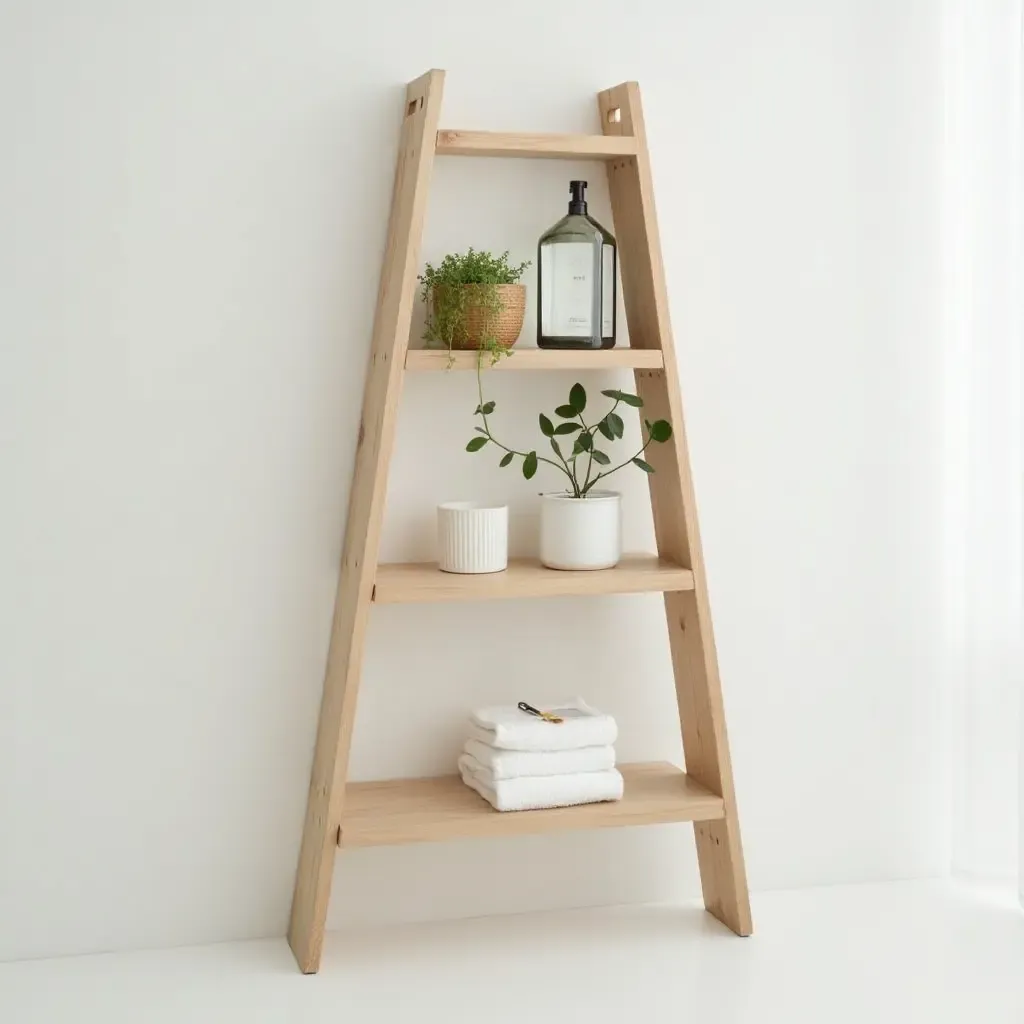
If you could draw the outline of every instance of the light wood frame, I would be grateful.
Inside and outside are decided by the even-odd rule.
[[[435,69],[410,84],[406,92],[387,241],[378,296],[326,674],[288,937],[300,968],[307,974],[319,969],[336,852],[340,845],[357,846],[693,820],[705,907],[738,935],[750,935],[752,925],[719,677],[654,204],[651,173],[638,85],[628,82],[598,94],[602,136],[517,134],[438,130],[444,73]],[[564,575],[527,561],[515,564],[503,578],[447,577],[432,566],[378,566],[378,548],[397,410],[405,372],[442,369],[436,354],[407,352],[425,212],[435,155],[593,158],[605,161],[618,241],[625,308],[632,347],[603,353],[522,353],[521,369],[631,367],[648,416],[672,421],[673,441],[648,449],[656,473],[649,478],[658,556],[627,560],[614,572]],[[663,591],[687,770],[668,765],[623,765],[628,794],[622,804],[499,814],[446,779],[345,784],[370,607],[377,601],[422,601],[631,592]],[[455,369],[470,369],[471,361],[457,357]],[[516,356],[501,365],[516,369]]]

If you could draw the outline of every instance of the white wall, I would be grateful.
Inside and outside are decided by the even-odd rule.
[[[942,782],[946,705],[935,676],[938,564],[936,156],[939,148],[938,17],[928,0],[804,0],[567,5],[530,0],[499,9],[477,3],[181,2],[14,0],[0,8],[0,453],[0,958],[283,933],[290,902],[404,84],[432,65],[449,69],[442,123],[454,127],[596,130],[594,91],[634,76],[643,86],[752,885],[763,888],[922,875],[943,869],[948,818]],[[465,708],[481,701],[581,690],[621,718],[623,758],[679,756],[667,655],[657,597],[375,611],[352,761],[360,778],[450,769]],[[331,925],[582,903],[674,898],[697,891],[688,829],[683,826],[346,853],[337,875]],[[463,494],[508,498],[528,538],[532,487],[463,452],[474,401],[469,378],[410,380],[400,421],[383,555],[429,557],[433,503]],[[530,256],[537,235],[561,214],[568,177],[589,176],[599,218],[608,204],[597,167],[464,161],[438,166],[424,257],[473,244]],[[501,426],[521,437],[573,379],[495,379]],[[651,536],[641,479],[623,479],[633,543]]]
[[[946,0],[944,33],[946,109],[944,202],[947,341],[945,373],[946,481],[947,657],[954,709],[953,868],[956,873],[988,879],[1018,880],[1024,896],[1024,847],[1017,841],[1024,816],[1024,768],[1020,714],[1024,661],[1021,622],[1024,611],[1024,566],[1021,525],[1024,508],[1024,435],[1021,338],[1024,322],[1021,282],[1024,277],[1022,201],[1022,100],[1024,3],[1020,0]]]

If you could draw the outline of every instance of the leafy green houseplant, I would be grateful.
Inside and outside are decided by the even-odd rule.
[[[526,480],[532,479],[541,463],[551,466],[564,478],[565,490],[541,495],[540,556],[542,563],[553,569],[584,570],[612,568],[621,557],[621,495],[596,486],[630,464],[649,474],[656,470],[642,457],[650,445],[666,443],[673,434],[668,420],[642,421],[646,437],[638,452],[616,464],[602,446],[622,439],[625,425],[618,411],[620,406],[642,409],[644,402],[639,396],[618,390],[605,390],[601,393],[613,404],[588,423],[588,395],[580,382],[572,386],[566,403],[555,408],[553,417],[539,414],[539,427],[554,457],[508,447],[493,434],[489,417],[495,412],[495,402],[483,399],[481,370],[478,365],[478,405],[474,413],[482,419],[475,436],[465,445],[468,452],[479,452],[493,446],[502,451],[499,466],[504,468],[521,458],[521,470]]]
[[[521,331],[525,312],[526,288],[519,282],[529,263],[510,265],[508,251],[497,257],[471,248],[464,254],[448,254],[437,267],[428,262],[420,278],[421,297],[427,308],[424,336],[427,342],[448,349],[486,349],[496,356],[513,346]]]
[[[468,452],[477,452],[492,444],[504,452],[499,465],[506,468],[517,458],[521,458],[523,476],[529,480],[534,476],[541,462],[552,466],[566,478],[568,496],[585,500],[599,482],[629,465],[633,465],[649,474],[655,470],[642,456],[651,443],[664,443],[672,437],[672,427],[667,420],[644,421],[646,439],[639,451],[616,465],[612,465],[612,458],[598,446],[621,439],[624,433],[624,423],[617,411],[620,405],[642,409],[643,401],[639,396],[617,390],[605,390],[601,393],[613,403],[604,415],[588,424],[584,416],[588,406],[588,396],[582,384],[576,382],[570,390],[567,402],[553,410],[556,421],[542,412],[539,416],[540,431],[547,440],[555,459],[537,454],[537,450],[521,451],[508,447],[493,435],[488,417],[495,411],[495,401],[484,401],[481,384],[476,415],[480,416],[483,425],[475,428],[478,434],[465,446]]]

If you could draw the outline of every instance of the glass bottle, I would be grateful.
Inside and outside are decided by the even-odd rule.
[[[617,250],[614,236],[588,215],[585,194],[587,181],[570,181],[570,201],[567,214],[540,238],[538,245],[538,269],[537,340],[539,348],[556,349],[601,349],[614,347],[616,334]]]

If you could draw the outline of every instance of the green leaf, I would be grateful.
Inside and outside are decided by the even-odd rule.
[[[655,472],[654,468],[644,460],[638,457],[633,459],[632,458],[632,463],[640,468],[646,473],[650,474]]]
[[[531,451],[524,459],[522,470],[524,477],[528,480],[534,476],[537,470],[538,463],[538,459],[536,451]]]
[[[593,445],[593,438],[588,432],[583,431],[577,436],[576,445],[580,447],[581,451],[590,451]]]
[[[658,443],[663,443],[669,440],[672,435],[672,429],[670,423],[664,420],[658,420],[649,426],[649,433],[652,440]]]
[[[604,437],[609,440],[615,440],[615,435],[608,421],[608,417],[607,416],[598,423],[598,428]]]
[[[644,403],[638,396],[618,390],[613,389],[601,391],[603,395],[619,402],[638,408],[642,407]]]
[[[615,438],[622,438],[624,433],[624,424],[622,418],[613,412],[610,412],[606,418]]]
[[[512,461],[514,457],[514,453],[509,452],[504,455],[500,461],[499,466],[502,468],[507,467]]]
[[[598,449],[594,449],[591,454],[595,462],[601,465],[605,466],[609,465],[611,461],[608,455]]]
[[[481,408],[481,412],[485,415],[489,415],[494,412],[496,404],[493,400],[484,404]]]
[[[571,422],[573,423],[567,423],[559,424],[554,430],[555,435],[564,435],[571,434],[583,429],[580,423]]]
[[[546,437],[551,438],[555,433],[552,421],[543,413],[539,415],[539,423],[542,434]]]
[[[562,405],[557,407],[555,411],[558,416],[564,419],[574,419],[577,415],[577,410],[571,405]]]
[[[573,408],[577,415],[581,413],[585,410],[587,402],[587,396],[583,385],[577,382],[572,386],[569,396],[569,403]]]
[[[477,432],[481,434],[487,435],[487,431],[483,428],[478,426],[474,428],[476,432]]]
[[[473,437],[466,446],[466,452],[476,452],[483,448],[488,442],[488,437]]]
[[[558,457],[561,458],[563,457],[561,448],[556,440],[552,437],[550,440],[550,444],[553,450]]]

